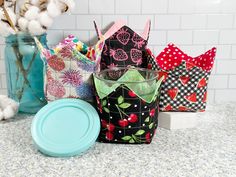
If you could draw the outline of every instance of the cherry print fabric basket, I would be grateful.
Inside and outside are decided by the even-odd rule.
[[[100,30],[97,26],[95,22],[94,21],[95,26],[98,36],[99,39],[104,39],[105,41],[104,50],[103,48],[101,59],[101,70],[114,67],[123,67],[130,66],[143,67],[143,63],[146,58],[145,57],[145,49],[147,45],[149,36],[150,28],[150,20],[148,20],[143,33],[139,35],[130,28],[124,24],[126,23],[122,21],[119,21],[115,22],[111,28],[103,35]]]
[[[164,77],[163,83],[161,87],[160,104],[160,111],[169,111],[192,112],[201,112],[205,111],[207,98],[207,90],[208,80],[212,70],[216,53],[216,49],[215,47],[211,49],[205,53],[197,57],[191,57],[186,54],[173,44],[169,44],[156,58],[157,66],[153,67],[159,71],[159,77]]]
[[[158,124],[159,102],[159,96],[161,80],[157,81],[157,72],[151,70],[136,68],[127,69],[127,68],[112,69],[104,70],[94,75],[94,79],[96,91],[97,107],[101,121],[101,129],[99,137],[99,142],[112,143],[135,144],[147,143],[147,144],[151,143],[153,137]]]
[[[93,47],[89,47],[80,41],[72,35],[70,35],[66,38],[53,49],[48,50],[46,49],[41,49],[41,52],[44,59],[45,65],[45,95],[48,101],[52,101],[63,98],[79,98],[91,102],[94,100],[94,88],[92,80],[92,74],[99,70],[99,66],[100,62],[101,54],[104,42],[101,40]]]

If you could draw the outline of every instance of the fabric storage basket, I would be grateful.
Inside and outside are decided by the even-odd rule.
[[[105,34],[102,34],[101,30],[97,28],[97,26],[95,22],[94,22],[96,30],[98,35],[98,39],[102,39],[103,38],[105,42],[104,47],[102,52],[101,63],[101,70],[102,70],[114,67],[122,67],[131,66],[140,67],[144,67],[143,65],[146,58],[144,57],[145,53],[145,49],[147,45],[149,37],[150,28],[151,22],[149,19],[146,24],[146,25],[142,34],[139,34],[134,31],[129,27],[127,26],[125,22],[120,20],[121,21],[116,21],[106,32]]]
[[[164,77],[163,83],[161,87],[160,104],[160,111],[175,111],[188,112],[205,111],[207,98],[207,90],[208,80],[212,70],[216,53],[216,48],[211,49],[205,53],[197,57],[191,57],[186,54],[173,44],[169,44],[156,58],[157,66],[153,67],[159,71],[159,77]]]
[[[94,96],[94,92],[92,78],[92,74],[99,69],[100,58],[104,43],[101,39],[94,47],[89,47],[83,43],[73,36],[70,35],[66,38],[53,49],[49,50],[43,49],[42,52],[43,56],[45,59],[45,95],[48,101],[52,101],[63,98],[78,98],[82,99],[86,101],[93,102]]]
[[[102,125],[99,137],[99,141],[109,143],[129,143],[133,144],[150,143],[155,133],[158,124],[159,100],[159,91],[161,80],[157,80],[158,75],[156,71],[138,68],[128,68],[117,67],[119,68],[107,69],[94,74],[94,80],[97,96],[97,108],[100,115]]]

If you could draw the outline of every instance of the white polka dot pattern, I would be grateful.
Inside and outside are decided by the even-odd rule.
[[[210,72],[212,69],[214,63],[214,59],[216,54],[216,49],[215,47],[211,49],[205,53],[197,57],[193,57],[189,56],[186,54],[173,44],[169,44],[156,58],[156,60],[161,69],[166,70],[171,70],[178,66],[183,62],[181,61],[186,61],[200,68],[205,71]]]

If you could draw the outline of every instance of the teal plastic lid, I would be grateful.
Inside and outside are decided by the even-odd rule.
[[[86,102],[78,99],[62,99],[50,103],[41,109],[35,116],[32,123],[31,127],[31,131],[32,137],[38,149],[43,153],[50,156],[61,157],[71,156],[78,155],[84,152],[94,144],[99,134],[100,130],[100,123],[99,116],[97,112],[93,107],[93,106]]]

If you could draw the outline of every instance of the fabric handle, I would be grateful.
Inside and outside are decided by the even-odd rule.
[[[146,23],[143,33],[140,35],[144,38],[142,39],[148,40],[149,38],[150,31],[151,25],[151,20],[149,19]]]
[[[101,30],[99,29],[95,21],[94,20],[94,25],[99,39],[101,39],[103,37],[105,40],[111,36],[123,26],[127,23],[126,22],[122,20],[119,20],[115,22],[112,26],[113,27],[110,27],[108,31],[103,35],[102,34]]]
[[[103,37],[106,40],[107,39],[111,36],[123,26],[127,23],[126,22],[122,20],[118,20],[118,22],[117,20],[103,36],[101,31],[98,27],[96,21],[94,21],[94,23],[95,29],[99,40],[100,39]],[[149,19],[146,23],[143,33],[140,35],[144,38],[142,39],[148,40],[149,38],[150,29],[151,25],[151,20]]]
[[[102,32],[101,31],[98,27],[96,21],[94,19],[93,23],[94,21],[94,26],[99,40],[100,40],[102,36]]]

